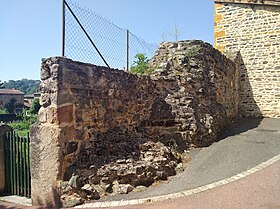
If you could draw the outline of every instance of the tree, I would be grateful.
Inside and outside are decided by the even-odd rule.
[[[2,85],[5,84],[1,82],[1,81],[0,79],[0,89],[6,88]]]
[[[35,98],[32,103],[30,110],[30,113],[35,114],[37,114],[41,106],[38,98]]]
[[[39,80],[21,79],[22,80],[15,80],[17,81],[11,80],[10,79],[7,83],[5,80],[4,85],[6,89],[17,89],[25,93],[26,94],[31,94],[35,93],[39,90],[39,86],[40,82]]]
[[[12,98],[10,101],[5,104],[5,108],[8,112],[9,113],[14,113],[14,111],[17,105],[17,103],[16,99]]]
[[[135,61],[134,62],[131,68],[130,69],[131,72],[137,74],[143,75],[144,74],[149,74],[149,68],[148,61],[149,61],[147,57],[146,58],[145,54],[138,53],[135,57],[137,60]]]

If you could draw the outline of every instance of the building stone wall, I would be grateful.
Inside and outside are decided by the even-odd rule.
[[[215,1],[214,30],[214,47],[230,57],[232,53],[240,52],[242,58],[241,62],[240,89],[240,111],[245,116],[280,117],[280,1],[272,1],[227,0]]]
[[[61,202],[64,207],[72,207],[67,199],[76,198],[76,203],[81,203],[88,199],[96,199],[103,195],[127,193],[142,186],[148,186],[155,182],[176,174],[178,167],[183,161],[183,152],[191,146],[206,146],[217,140],[217,135],[238,115],[239,91],[239,69],[236,64],[227,58],[209,44],[199,41],[182,41],[175,43],[163,43],[150,62],[151,67],[156,71],[150,76],[138,76],[122,71],[73,61],[69,59],[58,57],[49,58],[43,61],[41,69],[41,108],[39,112],[39,123],[33,126],[31,132],[31,164],[32,186],[32,200],[34,204],[57,205]],[[55,199],[58,195],[62,199]]]
[[[256,5],[271,5],[278,6],[280,5],[280,1],[278,0],[215,0],[215,2],[220,3],[234,3],[239,4]]]
[[[35,99],[40,99],[40,95],[41,97],[40,93],[35,93],[31,95],[24,95],[24,102],[30,104],[31,105]]]

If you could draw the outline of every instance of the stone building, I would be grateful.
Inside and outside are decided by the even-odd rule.
[[[0,108],[4,108],[7,103],[12,99],[15,99],[19,105],[23,105],[24,103],[24,93],[18,90],[14,89],[0,89]]]
[[[214,47],[219,50],[229,57],[239,51],[242,58],[241,70],[240,109],[241,113],[246,116],[280,117],[280,0],[215,0],[214,29]]]
[[[31,105],[34,100],[36,99],[40,99],[41,94],[39,93],[33,93],[35,94],[25,95],[24,96],[24,102],[27,104]]]

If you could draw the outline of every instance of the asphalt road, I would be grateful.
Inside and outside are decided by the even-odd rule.
[[[164,201],[152,203],[148,203],[136,205],[130,205],[118,207],[106,207],[112,209],[168,209],[172,208],[181,209],[280,209],[280,200],[279,196],[280,192],[280,161],[279,161],[263,169],[237,181],[203,192],[178,198],[170,199]],[[17,205],[9,203],[0,202],[0,209],[54,209],[51,207],[46,207],[34,206],[30,207]]]
[[[262,119],[241,119],[232,126],[229,132],[225,133],[221,136],[221,140],[204,149],[194,150],[189,154],[193,157],[186,170],[176,176],[171,178],[169,182],[148,189],[142,192],[136,192],[125,195],[121,195],[103,198],[99,201],[126,200],[137,199],[156,196],[169,194],[189,189],[191,189],[208,184],[233,176],[253,167],[279,154],[280,154],[280,119],[271,119],[266,118]]]
[[[131,205],[119,207],[110,207],[110,209],[168,209],[172,208],[177,209],[280,209],[280,200],[279,196],[280,192],[280,160],[272,165],[237,181],[200,193],[179,198],[171,199],[155,203],[135,205]]]

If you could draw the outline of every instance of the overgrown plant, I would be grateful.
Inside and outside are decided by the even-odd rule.
[[[149,59],[144,55],[146,54],[139,53],[135,55],[136,60],[133,64],[131,68],[130,67],[130,72],[134,74],[143,75],[147,75],[151,74],[154,70],[155,69],[150,68],[148,63],[149,61]]]
[[[197,55],[198,55],[200,48],[197,46],[192,46],[187,49],[185,54],[186,58],[190,59],[196,56]]]

